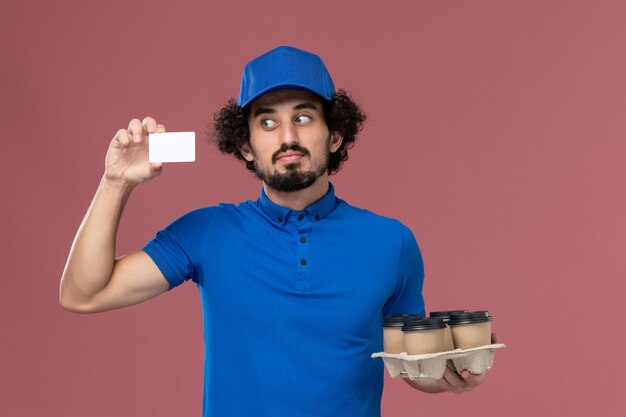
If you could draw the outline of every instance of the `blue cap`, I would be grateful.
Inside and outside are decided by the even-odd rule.
[[[314,54],[295,48],[287,46],[280,46],[248,62],[244,69],[238,101],[239,106],[244,107],[257,98],[266,93],[283,88],[293,88],[307,90],[316,94],[327,100],[331,100],[335,92],[333,81],[321,58]]]

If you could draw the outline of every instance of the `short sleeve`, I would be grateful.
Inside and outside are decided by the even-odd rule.
[[[422,256],[414,235],[409,228],[401,224],[402,234],[402,241],[398,264],[397,277],[397,285],[395,291],[385,304],[383,308],[383,315],[386,316],[400,314],[421,314],[425,317],[425,307],[422,292],[424,277],[424,268]]]
[[[185,214],[160,231],[142,248],[152,259],[164,275],[170,286],[170,290],[190,279],[197,283],[200,281],[197,272],[197,254],[203,243],[210,216],[206,209],[201,209]]]

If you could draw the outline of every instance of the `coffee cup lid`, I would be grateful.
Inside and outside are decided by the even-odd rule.
[[[451,315],[450,318],[449,323],[451,326],[463,324],[479,323],[491,321],[493,320],[487,311],[473,311],[471,312],[459,313]]]
[[[431,312],[429,316],[432,317],[441,317],[444,321],[445,322],[449,321],[451,315],[454,314],[465,313],[469,311],[467,310],[451,310],[447,311],[441,311]]]
[[[403,314],[390,316],[385,317],[383,321],[383,327],[402,327],[406,321],[418,319],[422,318],[422,314]]]
[[[446,327],[445,323],[442,318],[436,317],[430,317],[432,318],[419,319],[407,321],[402,328],[402,331],[409,331],[430,330],[444,328]]]

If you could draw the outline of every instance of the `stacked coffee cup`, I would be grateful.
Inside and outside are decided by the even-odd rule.
[[[403,330],[405,322],[422,319],[422,314],[403,314],[399,315],[389,316],[385,318],[384,317],[383,326],[384,352],[391,353],[397,354],[407,352]]]
[[[392,316],[385,318],[383,324],[385,353],[400,353],[405,352],[410,355],[415,355],[435,353],[457,349],[468,349],[491,344],[491,324],[492,318],[487,311],[450,310],[446,311],[431,312],[430,318],[423,318],[419,315],[412,314]]]
[[[442,319],[445,324],[444,335],[444,351],[454,350],[455,348],[452,337],[451,330],[449,323],[451,315],[458,314],[467,313],[467,310],[452,310],[448,311],[439,311],[430,313],[430,317],[438,317]]]

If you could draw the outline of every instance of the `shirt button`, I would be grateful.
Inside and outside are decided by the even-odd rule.
[[[300,222],[303,218],[303,215],[301,214],[299,216],[298,214],[298,219]]]
[[[300,241],[301,243],[305,243],[306,241],[306,237],[302,236],[304,237],[300,237]]]
[[[301,259],[300,263],[303,265],[306,265],[307,262],[306,259]]]
[[[280,217],[277,219],[279,223],[282,223],[283,219]]]
[[[318,216],[317,214],[315,217],[315,220],[319,220],[320,218],[319,214]]]

